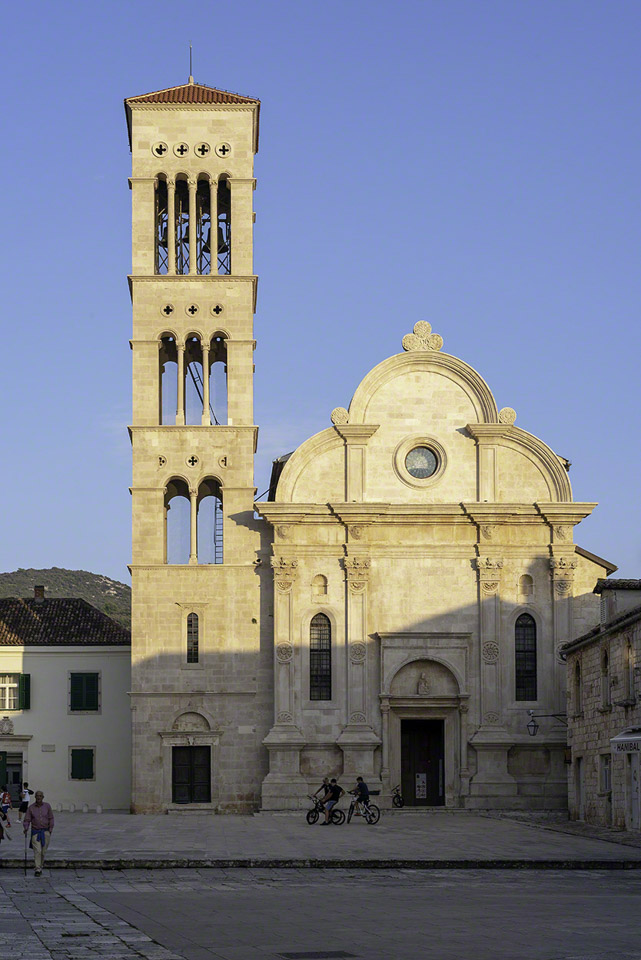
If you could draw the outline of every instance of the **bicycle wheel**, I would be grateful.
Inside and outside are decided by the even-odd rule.
[[[370,804],[367,809],[366,815],[366,820],[368,824],[375,824],[379,821],[380,817],[380,811],[378,807],[374,804]]]
[[[317,809],[312,809],[307,812],[306,817],[307,823],[311,825],[315,824],[319,818],[319,814]]]
[[[336,825],[342,825],[345,821],[345,814],[343,810],[332,809],[331,822]]]
[[[398,808],[402,808],[404,805],[404,801],[401,795],[394,795],[393,800],[393,805]]]
[[[354,804],[350,804],[350,806],[347,815],[347,823],[351,823],[350,822],[352,818],[355,806]]]

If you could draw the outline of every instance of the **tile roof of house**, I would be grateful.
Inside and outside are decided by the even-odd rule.
[[[560,649],[565,652],[572,652],[578,648],[600,639],[623,625],[627,627],[640,620],[641,620],[641,604],[624,612],[613,619],[603,624],[599,624],[586,633],[572,641],[569,641],[562,645]]]
[[[606,590],[641,590],[641,580],[637,579],[609,578],[599,578],[593,592],[599,594]]]
[[[179,104],[192,103],[248,104],[260,104],[259,100],[197,83],[184,84],[145,94],[124,99],[126,104],[154,103],[175,103]]]
[[[131,642],[130,633],[126,628],[81,598],[49,598],[41,600],[33,598],[2,598],[0,602],[0,646],[27,645],[85,645],[89,646],[104,645],[130,646]]]

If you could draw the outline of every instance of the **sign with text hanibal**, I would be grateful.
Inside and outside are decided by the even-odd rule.
[[[612,752],[617,753],[641,753],[641,731],[625,731],[610,740],[611,748]]]

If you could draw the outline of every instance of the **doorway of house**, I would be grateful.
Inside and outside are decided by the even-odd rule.
[[[627,755],[627,765],[628,823],[627,829],[633,831],[637,831],[641,829],[641,758],[639,753],[631,753]]]
[[[20,800],[20,786],[22,778],[22,754],[18,754],[7,753],[6,776],[6,781],[11,797],[13,806],[18,807]]]
[[[441,806],[445,803],[444,784],[444,720],[402,719],[401,724],[401,785],[403,797],[408,806]]]
[[[177,803],[211,803],[211,748],[207,746],[173,746],[172,751],[172,802]]]

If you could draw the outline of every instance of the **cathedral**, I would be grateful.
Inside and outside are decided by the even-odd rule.
[[[544,717],[566,716],[565,666],[560,648],[599,622],[599,600],[592,588],[617,568],[576,545],[574,529],[596,505],[573,502],[567,461],[517,424],[514,408],[498,406],[489,387],[472,366],[445,351],[443,337],[425,321],[398,321],[398,354],[382,360],[356,387],[346,384],[337,402],[353,394],[350,404],[328,412],[326,428],[274,462],[268,500],[257,502],[253,471],[259,433],[253,414],[253,319],[257,306],[257,278],[253,272],[253,162],[259,139],[260,101],[193,82],[125,99],[132,159],[132,271],[129,281],[133,307],[132,658],[132,811],[141,813],[198,810],[230,813],[300,809],[324,776],[335,776],[349,788],[361,774],[384,809],[398,784],[408,807],[560,809],[567,805],[566,732],[562,723],[545,719],[536,738],[527,733],[528,711]]]

